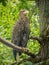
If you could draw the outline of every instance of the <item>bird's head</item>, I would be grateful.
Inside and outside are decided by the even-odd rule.
[[[28,10],[24,9],[25,10],[21,10],[19,14],[19,16],[21,19],[25,19],[27,16],[29,12]]]

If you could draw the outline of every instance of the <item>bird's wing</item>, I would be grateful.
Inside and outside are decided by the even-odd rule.
[[[19,25],[20,24],[16,23],[13,29],[12,36],[12,41],[14,44],[19,45],[20,39],[20,33],[19,29],[20,31]]]
[[[30,31],[29,27],[26,27],[24,31],[22,42],[22,46],[24,46],[24,48],[27,44],[29,37]]]

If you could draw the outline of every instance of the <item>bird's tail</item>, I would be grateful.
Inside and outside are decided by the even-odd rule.
[[[15,49],[13,49],[13,54],[16,61],[16,55],[17,53]]]
[[[13,54],[16,61],[20,60],[19,59],[19,55],[21,55],[21,52],[19,52],[14,49],[13,50]]]

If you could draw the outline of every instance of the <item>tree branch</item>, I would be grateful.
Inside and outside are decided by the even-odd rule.
[[[18,62],[15,62],[9,65],[13,65],[17,64],[18,65],[24,62],[29,61],[33,63],[37,63],[41,61],[41,57],[40,59],[37,55],[35,58],[29,57],[23,59]]]
[[[41,45],[42,43],[42,38],[34,36],[32,36],[28,39],[37,40]]]
[[[22,52],[34,58],[36,57],[36,55],[30,52],[27,48],[21,47],[18,46],[13,44],[14,43],[11,43],[8,41],[0,37],[0,42],[1,42],[6,45],[12,48],[17,49]]]
[[[28,61],[35,62],[35,63],[40,61],[41,59],[41,58],[30,52],[27,48],[21,47],[18,46],[13,44],[14,43],[11,43],[8,41],[0,37],[0,42],[1,42],[6,45],[12,48],[17,49],[22,52],[30,56],[30,58],[27,58]]]

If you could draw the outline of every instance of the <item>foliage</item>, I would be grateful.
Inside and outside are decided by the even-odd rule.
[[[11,41],[12,35],[12,31],[14,24],[18,19],[18,15],[21,9],[25,9],[29,10],[29,14],[30,24],[30,26],[31,31],[30,36],[34,35],[32,36],[39,36],[39,26],[38,19],[36,18],[40,18],[38,16],[38,9],[35,2],[34,1],[20,0],[21,1],[15,0],[3,0],[1,1],[0,2],[0,36],[5,38],[7,40]],[[13,62],[14,60],[13,56],[12,49],[6,46],[1,43],[0,44],[0,65],[7,65]],[[39,49],[39,45],[37,41],[35,41],[29,40],[28,43],[27,47],[31,50],[30,51],[35,53],[36,55],[38,53]],[[28,63],[23,63],[26,65],[28,65]],[[29,65],[31,65],[30,63]],[[3,3],[3,1],[4,1],[4,2]],[[6,4],[6,5],[5,6],[5,4]],[[24,55],[24,57],[25,57],[25,56]]]

